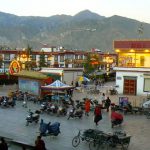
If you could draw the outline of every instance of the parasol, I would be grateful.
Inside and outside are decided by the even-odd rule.
[[[74,88],[74,87],[63,83],[59,80],[56,80],[56,81],[50,84],[51,85],[41,86],[42,89],[55,90],[65,90]]]
[[[81,76],[79,78],[78,76],[78,81],[83,82],[81,81],[85,81],[90,82],[90,79],[86,78],[88,77]]]

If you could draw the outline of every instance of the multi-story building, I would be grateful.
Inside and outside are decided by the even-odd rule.
[[[12,60],[15,60],[13,59],[20,61],[22,65],[21,68],[25,68],[25,64],[27,61],[31,61],[35,63],[34,68],[35,69],[36,69],[40,67],[40,59],[43,54],[45,61],[47,67],[54,68],[83,68],[83,64],[85,63],[89,54],[93,57],[96,55],[98,56],[98,61],[96,61],[93,59],[91,59],[91,63],[94,65],[96,65],[100,68],[99,69],[105,70],[105,72],[109,72],[112,67],[116,64],[117,56],[116,54],[105,53],[99,52],[101,53],[97,52],[89,51],[91,52],[86,51],[72,50],[58,49],[55,47],[52,47],[48,48],[42,48],[41,51],[32,51],[28,57],[27,56],[27,51],[23,50],[0,50],[0,71],[3,75],[4,72],[8,72],[9,66]]]
[[[116,70],[116,84],[118,87],[117,89],[120,94],[139,95],[143,95],[148,93],[146,92],[150,92],[150,40],[126,40],[120,41],[114,41],[114,48],[115,50],[118,54],[118,66],[113,69]]]

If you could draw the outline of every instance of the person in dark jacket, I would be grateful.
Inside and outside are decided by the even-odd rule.
[[[97,127],[99,121],[102,120],[102,113],[101,112],[102,106],[100,104],[96,106],[94,112],[94,121]]]
[[[44,140],[41,139],[41,136],[37,136],[37,138],[35,142],[35,150],[46,150],[45,144]]]
[[[4,138],[2,137],[0,140],[1,141],[0,146],[0,150],[8,150],[8,146]]]
[[[107,99],[105,101],[105,107],[107,110],[107,112],[109,112],[109,108],[111,104],[111,101],[109,97],[107,97]]]

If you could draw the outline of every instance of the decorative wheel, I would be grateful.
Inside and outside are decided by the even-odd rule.
[[[80,137],[79,136],[75,136],[72,141],[72,145],[73,147],[77,147],[80,143]]]

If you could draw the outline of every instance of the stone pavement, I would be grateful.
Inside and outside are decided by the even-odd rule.
[[[116,130],[120,130],[125,131],[131,135],[132,136],[131,141],[129,148],[129,150],[149,150],[150,148],[150,144],[149,140],[150,136],[150,129],[149,123],[150,125],[150,120],[148,119],[143,115],[131,115],[129,114],[125,116],[124,122],[122,127],[116,127],[113,129],[111,128],[110,119],[110,113],[103,111],[103,118],[102,120],[96,128],[95,124],[93,122],[93,112],[91,112],[89,117],[85,116],[81,119],[73,119],[67,120],[67,117],[59,117],[53,116],[46,114],[41,114],[41,118],[43,118],[45,122],[49,122],[50,120],[53,124],[53,122],[57,121],[61,123],[61,134],[56,137],[45,137],[43,138],[46,144],[47,150],[85,150],[89,149],[88,147],[88,143],[84,142],[81,141],[80,145],[76,148],[73,148],[71,143],[74,136],[77,135],[79,129],[83,129],[81,130],[92,128],[102,130],[108,132],[110,132]],[[0,108],[0,136],[4,136],[12,138],[17,140],[22,141],[29,143],[34,144],[35,139],[38,134],[39,124],[30,124],[29,126],[25,126],[26,121],[25,119],[28,114],[27,112],[30,107],[32,111],[40,108],[40,104],[33,104],[32,102],[28,103],[29,108],[23,108],[22,106],[22,102],[17,102],[17,106],[14,108]],[[74,99],[82,99],[83,97],[87,96],[87,93],[83,93],[75,92],[73,98]],[[118,100],[118,96],[110,96],[111,100],[117,102]],[[12,144],[9,148],[9,150],[18,150],[21,148],[14,147]],[[133,97],[139,100],[140,100],[139,96],[138,97]],[[100,94],[99,96],[95,95],[96,98],[99,98]],[[3,90],[4,94],[5,94],[6,90]],[[93,97],[95,96],[93,95],[89,95]]]

